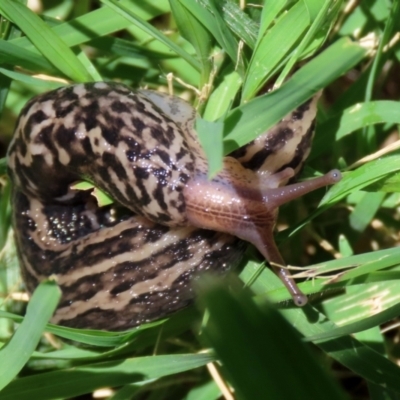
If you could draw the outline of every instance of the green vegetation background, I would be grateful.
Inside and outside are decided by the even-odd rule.
[[[325,89],[320,105],[315,140],[302,179],[339,167],[344,172],[342,181],[324,193],[323,189],[281,209],[277,239],[288,264],[305,267],[298,275],[303,292],[312,295],[310,305],[301,310],[293,306],[281,282],[250,250],[238,277],[202,286],[198,308],[188,309],[171,318],[122,333],[84,331],[46,325],[58,301],[59,291],[53,282],[44,282],[33,295],[22,320],[26,305],[17,298],[22,289],[10,226],[9,188],[4,158],[0,162],[2,193],[0,204],[0,308],[0,400],[73,398],[103,388],[113,388],[104,399],[164,399],[209,400],[222,398],[216,375],[220,375],[228,391],[237,399],[342,399],[347,398],[396,399],[400,394],[397,317],[400,313],[399,189],[398,128],[400,121],[399,59],[400,1],[383,0],[345,1],[338,0],[260,1],[242,5],[230,0],[161,0],[43,1],[34,12],[18,1],[0,0],[0,126],[3,157],[19,110],[34,95],[71,82],[118,80],[134,87],[165,88],[172,85],[174,92],[184,96],[197,107],[203,120],[198,125],[198,131],[209,160],[211,174],[220,167],[222,156],[251,140],[321,89]],[[262,87],[274,84],[276,91],[256,97]]]

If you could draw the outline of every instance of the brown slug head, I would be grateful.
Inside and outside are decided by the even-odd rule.
[[[192,225],[202,228],[229,233],[253,244],[270,263],[289,291],[296,305],[303,306],[307,303],[307,298],[300,290],[285,268],[283,268],[285,264],[274,241],[273,231],[279,206],[319,188],[336,183],[342,178],[339,170],[333,170],[323,176],[306,181],[283,186],[294,174],[294,170],[290,167],[268,176],[263,176],[244,168],[237,160],[227,156],[224,160],[224,168],[213,180],[208,180],[206,173],[197,172],[184,189],[187,217]]]

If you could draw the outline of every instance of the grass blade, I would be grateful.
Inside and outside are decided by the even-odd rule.
[[[26,7],[19,3],[8,0],[3,0],[0,4],[0,9],[2,13],[20,27],[22,27],[24,32],[46,58],[64,74],[76,82],[83,82],[92,80],[92,78],[72,51],[63,41],[63,40],[54,33],[49,26],[44,23],[39,17]]]
[[[100,0],[105,4],[111,9],[119,14],[151,36],[165,45],[185,60],[192,66],[197,70],[200,71],[201,69],[200,63],[193,57],[169,39],[158,30],[144,20],[133,13],[129,8],[118,2],[113,0]]]
[[[234,298],[226,289],[213,288],[206,291],[204,299],[209,312],[209,319],[204,333],[208,341],[212,344],[229,376],[239,398],[246,399],[309,399],[313,398],[336,399],[342,399],[346,398],[337,385],[326,375],[307,348],[302,344],[297,332],[291,327],[277,311],[272,308],[263,313],[252,302],[249,297],[242,295]],[[291,384],[285,384],[286,379]],[[302,367],[307,364],[306,370]]]
[[[352,42],[347,37],[339,40],[293,75],[293,77],[279,89],[263,96],[259,97],[244,105],[232,111],[225,121],[224,153],[227,154],[249,142],[276,123],[289,112],[304,102],[321,89],[348,70],[366,56],[366,50],[357,44]],[[334,65],[331,60],[335,59]]]
[[[53,314],[60,298],[61,293],[56,283],[52,281],[46,281],[41,283],[35,291],[28,305],[26,315],[23,321],[11,339],[0,351],[0,390],[7,386],[23,367],[33,353],[37,346],[48,321]]]
[[[43,400],[78,396],[106,386],[119,386],[178,373],[200,367],[214,360],[213,356],[209,354],[181,354],[177,355],[140,357],[117,362],[101,363],[59,371],[44,373],[15,380],[1,393],[1,400],[26,400],[39,399]]]

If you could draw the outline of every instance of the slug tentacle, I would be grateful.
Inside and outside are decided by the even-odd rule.
[[[18,120],[13,140],[8,151],[8,166],[13,188],[13,223],[21,269],[28,291],[32,292],[41,280],[54,275],[62,291],[62,299],[52,322],[74,327],[119,330],[128,328],[169,315],[191,303],[194,297],[192,283],[200,273],[207,271],[224,274],[239,263],[245,248],[241,239],[254,244],[269,262],[285,266],[273,239],[273,231],[279,206],[316,188],[333,183],[339,178],[339,172],[335,172],[311,181],[285,186],[300,170],[309,152],[313,133],[317,96],[291,113],[272,129],[224,159],[224,168],[212,181],[207,179],[207,161],[194,129],[195,111],[188,103],[174,97],[146,90],[136,92],[121,84],[97,82],[69,86],[38,96],[27,103]],[[116,204],[106,207],[99,207],[90,191],[78,191],[70,185],[81,179],[88,180],[112,196]],[[285,269],[273,266],[299,306],[307,301]]]

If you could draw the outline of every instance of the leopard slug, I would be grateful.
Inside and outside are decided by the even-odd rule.
[[[274,264],[285,265],[272,237],[278,206],[317,188],[334,183],[340,179],[340,173],[335,171],[309,181],[287,185],[289,179],[297,174],[310,150],[316,110],[316,97],[294,111],[268,132],[224,159],[224,169],[213,179],[208,181],[206,159],[193,128],[196,114],[191,106],[178,98],[147,90],[134,91],[122,84],[98,82],[67,86],[38,96],[29,101],[20,114],[8,155],[8,167],[13,187],[13,222],[22,275],[28,291],[32,292],[40,281],[51,276],[55,277],[62,291],[62,298],[52,322],[72,327],[112,330],[121,330],[164,317],[190,304],[195,296],[191,284],[204,270],[222,274],[238,264],[244,251],[243,241],[253,243],[266,259]],[[113,206],[99,207],[90,191],[75,190],[71,184],[82,179],[90,181],[110,195],[116,202]],[[305,305],[307,298],[284,269],[275,266],[276,271],[286,285],[297,305]]]

